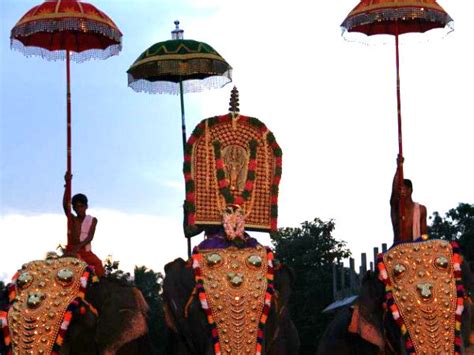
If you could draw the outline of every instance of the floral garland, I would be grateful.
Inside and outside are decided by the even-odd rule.
[[[0,329],[3,335],[4,342],[5,348],[4,350],[6,355],[10,355],[12,354],[11,345],[11,339],[9,330],[8,325],[8,312],[4,311],[0,311]]]
[[[3,335],[5,350],[6,355],[12,355],[11,338],[10,333],[8,325],[8,312],[9,306],[4,310],[0,310],[0,328]],[[16,281],[19,276],[19,272],[16,272],[12,279],[12,282],[7,285],[8,300],[10,305],[13,303],[16,297]]]
[[[201,268],[200,267],[203,257],[196,246],[193,251],[192,257],[194,273],[195,273],[196,287],[201,306],[205,313],[211,329],[211,333],[214,345],[214,349],[215,355],[221,355],[221,348],[216,324],[212,315],[212,312],[208,304],[207,297],[204,286],[204,281]],[[267,253],[267,272],[266,276],[267,280],[267,287],[264,300],[264,304],[258,327],[256,351],[256,355],[262,355],[262,348],[264,337],[264,329],[271,306],[271,299],[274,292],[274,287],[273,283],[274,277],[274,272],[273,261],[274,257],[270,248],[266,247]]]
[[[206,129],[206,124],[210,128],[217,124],[229,122],[233,119],[231,114],[226,115],[211,117],[200,122],[196,127],[189,138],[185,146],[185,151],[183,169],[183,173],[185,178],[186,192],[186,197],[184,207],[186,216],[185,223],[185,230],[186,234],[194,234],[198,229],[195,225],[196,204],[195,197],[195,183],[191,173],[191,164],[193,148],[196,142],[204,133]],[[256,118],[239,115],[238,118],[239,122],[246,123],[257,128],[262,135],[266,135],[266,142],[272,149],[275,159],[274,177],[271,186],[270,196],[271,200],[271,231],[277,231],[278,203],[278,197],[279,185],[282,173],[282,151],[277,142],[274,136],[263,123]],[[243,204],[244,196],[249,195],[254,184],[255,176],[252,179],[252,175],[248,173],[246,186],[241,196],[237,197],[234,202],[229,203]],[[227,202],[227,198],[232,201],[233,197],[227,189],[219,184],[220,190]],[[255,174],[256,162],[254,167],[250,160],[248,169]],[[222,176],[223,170],[218,177]]]
[[[232,241],[236,238],[245,239],[245,218],[242,210],[239,205],[232,205],[227,207],[223,213],[223,222],[224,230],[226,234],[228,239]]]
[[[407,328],[400,314],[398,307],[394,301],[393,292],[393,286],[388,275],[383,259],[383,252],[377,255],[377,264],[379,272],[379,278],[385,285],[385,301],[384,306],[385,310],[389,309],[395,322],[400,328],[407,354],[416,354],[416,350],[408,332]],[[462,341],[461,334],[461,318],[464,308],[464,303],[465,291],[462,281],[461,266],[463,258],[460,253],[460,248],[457,242],[451,241],[452,251],[453,253],[452,258],[457,294],[457,305],[455,313],[455,336],[454,345],[455,355],[461,355],[461,345]]]
[[[453,255],[452,259],[457,293],[457,305],[455,315],[455,355],[461,354],[461,350],[462,338],[461,336],[462,314],[464,310],[464,300],[466,295],[464,287],[462,280],[462,274],[461,267],[463,260],[458,242],[451,241],[452,251],[453,249]]]
[[[95,283],[99,281],[98,277],[95,275],[93,266],[87,266],[84,271],[80,279],[80,286],[77,297],[70,303],[66,310],[64,315],[50,355],[59,355],[62,344],[75,311],[80,307],[80,313],[83,314],[82,307],[89,307],[94,312],[95,310],[84,300],[86,289],[88,284]],[[12,355],[11,343],[11,339],[8,324],[8,312],[0,311],[0,327],[2,331],[6,348],[6,355]],[[16,297],[16,281],[19,275],[18,271],[12,279],[12,283],[8,285],[8,294],[10,305],[12,305]]]
[[[51,355],[59,355],[60,351],[62,345],[74,313],[75,313],[78,308],[88,305],[84,300],[87,287],[88,283],[94,283],[98,282],[98,279],[94,272],[94,267],[89,265],[86,268],[83,274],[80,279],[80,287],[78,292],[78,296],[70,303],[65,312],[55,343],[54,343]]]
[[[267,272],[266,276],[267,280],[267,289],[265,294],[264,305],[260,319],[258,328],[257,339],[256,355],[262,355],[262,346],[264,338],[264,328],[270,311],[271,305],[271,300],[274,293],[274,286],[273,282],[274,278],[274,266],[273,264],[274,256],[270,248],[266,246],[267,254]]]

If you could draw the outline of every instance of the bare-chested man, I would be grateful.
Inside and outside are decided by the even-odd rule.
[[[105,271],[101,261],[91,250],[91,242],[93,239],[97,223],[97,218],[85,214],[88,207],[88,202],[87,197],[83,194],[77,194],[72,197],[72,207],[77,216],[74,216],[70,211],[71,221],[71,232],[68,238],[65,255],[72,256],[76,256],[90,265],[94,266],[96,275],[100,277],[104,275]],[[66,193],[66,189],[63,198],[63,207],[67,217],[68,214],[68,206]],[[65,179],[66,183],[72,179],[71,175],[66,172]]]
[[[427,224],[426,220],[427,216],[427,211],[425,206],[417,203],[412,200],[412,182],[405,178],[401,187],[399,178],[402,168],[404,160],[403,157],[398,156],[397,161],[397,169],[393,180],[392,193],[390,201],[391,207],[391,217],[394,234],[394,243],[417,240],[418,238],[427,236]],[[400,218],[400,199],[402,200],[403,206],[403,222]]]

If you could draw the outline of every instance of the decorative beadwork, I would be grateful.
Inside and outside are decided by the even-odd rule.
[[[447,354],[460,355],[461,340],[460,336],[461,316],[463,311],[464,293],[461,277],[461,267],[462,259],[457,244],[439,240],[430,240],[410,243],[404,243],[396,245],[387,252],[378,256],[378,263],[379,277],[385,284],[386,291],[385,308],[390,310],[394,320],[400,327],[408,354],[437,353],[441,351]]]
[[[196,248],[193,253],[193,267],[195,272],[196,286],[201,305],[207,316],[213,338],[215,354],[229,353],[242,354],[250,353],[261,354],[262,350],[264,328],[271,305],[271,298],[274,292],[273,287],[273,255],[270,250],[260,246],[256,248],[238,249],[234,247],[216,250],[201,251]],[[217,253],[221,256],[222,262],[217,269],[202,261],[209,260],[209,256]],[[250,258],[254,260],[260,259],[262,263],[249,267],[248,262]]]
[[[88,283],[97,281],[92,268],[85,263],[74,258],[61,258],[36,261],[25,264],[22,269],[15,276],[9,288],[10,293],[9,297],[11,305],[7,316],[0,320],[2,326],[5,343],[13,353],[27,353],[34,350],[39,354],[58,354],[72,317],[73,311],[84,302],[85,292]],[[24,284],[24,280],[31,280],[28,284]]]
[[[197,226],[216,225],[222,225],[222,212],[228,204],[237,204],[243,209],[245,217],[245,228],[249,230],[272,231],[277,229],[278,201],[278,189],[282,171],[282,152],[273,135],[262,122],[255,118],[239,115],[230,114],[210,118],[202,121],[194,130],[186,145],[183,169],[186,185],[185,218],[186,223],[185,232],[189,237],[199,232]],[[240,157],[245,157],[239,150],[246,150],[248,157],[244,161],[241,171],[231,173],[232,167],[223,160],[223,152],[231,146],[237,147],[233,153],[236,160],[240,161]],[[268,174],[268,166],[272,168]],[[210,149],[214,154],[209,154]]]

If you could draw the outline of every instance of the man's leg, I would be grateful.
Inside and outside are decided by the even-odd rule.
[[[88,264],[94,266],[95,272],[98,277],[104,276],[105,272],[105,270],[100,259],[92,252],[90,251],[79,251],[78,254],[80,258]]]

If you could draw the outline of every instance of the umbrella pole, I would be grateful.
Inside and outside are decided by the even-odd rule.
[[[399,155],[400,159],[403,159],[402,131],[401,105],[400,82],[399,55],[399,41],[398,26],[398,22],[396,22],[395,44],[396,60],[396,77],[397,105],[398,127],[398,137]],[[402,235],[405,229],[405,210],[404,199],[402,195],[403,182],[404,178],[403,169],[403,164],[400,164],[400,166],[396,168],[400,170],[398,171],[399,183],[399,224],[399,236],[402,241],[405,236]]]
[[[181,115],[182,135],[183,155],[185,156],[186,153],[185,150],[187,140],[186,139],[186,131],[185,118],[183,90],[183,85],[182,80],[179,81],[180,95]],[[188,258],[191,257],[191,238],[187,236],[187,246]]]
[[[68,221],[67,230],[68,244],[70,239],[72,227],[71,210],[71,194],[72,189],[71,156],[71,100],[70,77],[70,54],[69,50],[66,50],[66,65],[67,87],[67,174],[70,178],[67,179],[66,184],[67,213],[67,219]]]

